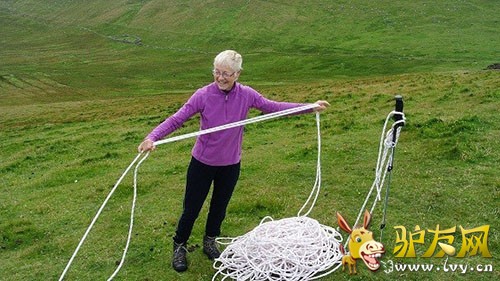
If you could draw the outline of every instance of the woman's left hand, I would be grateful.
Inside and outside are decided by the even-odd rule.
[[[326,108],[330,106],[330,105],[327,101],[323,100],[319,100],[315,103],[319,105],[319,107],[313,108],[314,112],[321,112],[325,110]]]

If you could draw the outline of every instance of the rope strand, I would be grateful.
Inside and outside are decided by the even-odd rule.
[[[80,249],[87,237],[104,208],[123,179],[128,172],[139,158],[142,154],[140,152],[126,169],[125,171],[118,180],[106,198],[96,214],[90,224],[80,241],[64,270],[59,279],[59,281],[63,280],[73,261]]]
[[[297,216],[308,216],[315,204],[319,195],[320,190],[321,186],[321,144],[320,121],[320,116],[318,112],[316,114],[317,140],[317,160],[316,179],[311,192],[308,198],[297,214]],[[313,196],[314,193],[314,199],[312,203],[311,202],[310,207],[308,210],[305,214],[301,215],[303,210],[306,208],[310,201]]]
[[[177,141],[189,138],[207,134],[219,131],[242,126],[271,119],[304,111],[318,107],[320,105],[313,103],[315,104],[310,104],[281,111],[276,112],[262,115],[248,119],[243,120],[219,126],[195,132],[173,137],[161,140],[154,142],[155,146],[163,144]]]
[[[143,162],[147,158],[148,158],[150,152],[148,151],[143,158],[139,161],[134,170],[133,192],[133,198],[132,202],[130,219],[129,230],[126,245],[123,251],[122,257],[118,266],[111,276],[108,279],[108,281],[112,280],[118,273],[123,265],[125,260],[126,255],[128,251],[129,246],[132,234],[133,227],[134,223],[134,217],[135,209],[137,194],[137,175],[138,169]]]

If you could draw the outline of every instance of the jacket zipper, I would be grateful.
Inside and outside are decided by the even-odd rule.
[[[227,113],[228,109],[227,111],[227,106],[229,93],[225,93],[225,101],[224,105],[225,115],[225,119],[226,123],[228,119]]]

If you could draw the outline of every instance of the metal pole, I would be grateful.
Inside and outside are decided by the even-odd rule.
[[[391,149],[391,157],[388,164],[387,171],[389,175],[388,176],[387,186],[384,201],[383,215],[382,222],[380,226],[380,241],[382,241],[383,235],[383,231],[386,225],[386,215],[388,203],[388,199],[390,190],[391,178],[393,166],[395,152],[395,148],[397,141],[397,132],[400,127],[404,126],[404,122],[397,122],[402,120],[403,120],[403,99],[401,95],[394,96],[396,101],[395,105],[395,109],[396,113],[394,115],[394,121],[398,123],[395,123],[392,134],[392,139],[393,145]]]

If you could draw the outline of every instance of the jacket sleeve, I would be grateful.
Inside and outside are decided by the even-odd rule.
[[[264,113],[270,113],[306,105],[302,103],[282,102],[274,101],[266,98],[256,91],[250,88],[247,90],[249,90],[253,98],[253,102],[251,106],[252,108],[256,108]],[[308,112],[312,112],[312,110],[306,110],[297,114],[300,114]]]
[[[200,102],[200,96],[198,92],[195,92],[185,104],[175,113],[166,119],[148,134],[146,138],[147,138],[153,141],[157,141],[163,138],[169,134],[173,132],[182,126],[184,122],[197,113],[201,111]]]

